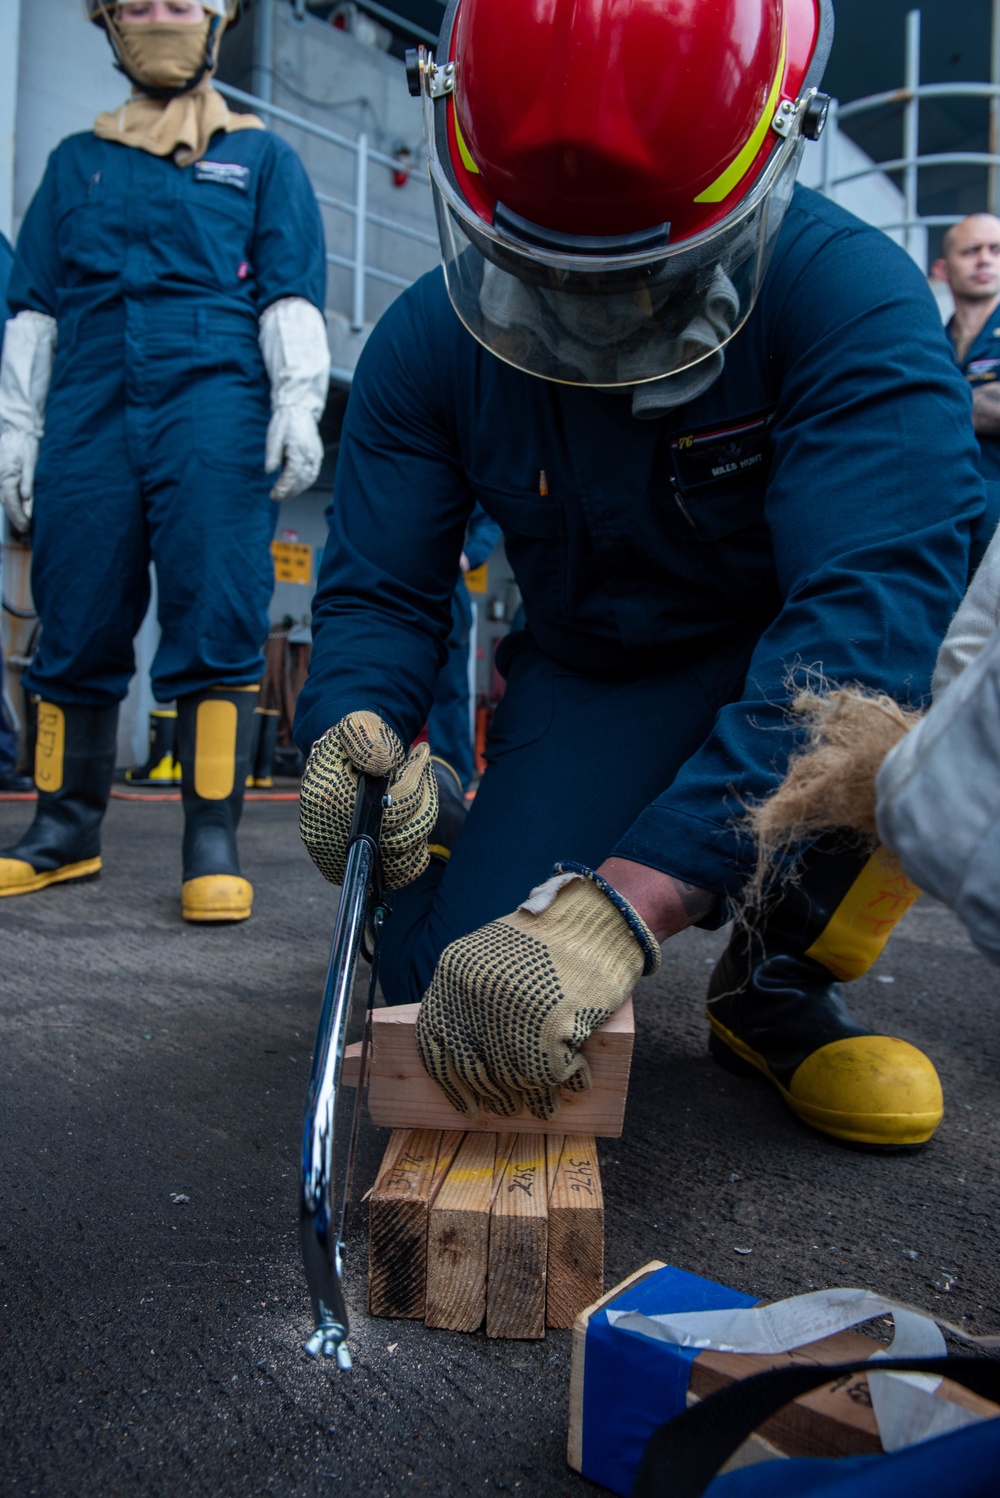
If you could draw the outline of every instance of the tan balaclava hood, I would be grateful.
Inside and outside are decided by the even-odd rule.
[[[198,23],[157,22],[145,24],[117,24],[116,33],[122,61],[129,76],[139,88],[145,85],[157,89],[179,89],[198,74],[204,61],[212,18],[207,15]]]
[[[172,157],[182,169],[202,159],[215,132],[266,128],[254,114],[231,114],[222,96],[210,84],[211,72],[201,76],[213,18],[207,15],[201,23],[115,24],[115,37],[122,65],[137,87],[130,99],[117,110],[102,112],[95,121],[94,132],[98,137],[146,151],[157,156]],[[194,86],[171,97],[154,97],[160,90],[183,89],[187,79],[200,78]]]

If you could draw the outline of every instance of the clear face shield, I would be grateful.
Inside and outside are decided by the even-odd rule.
[[[662,241],[627,253],[567,253],[514,240],[476,215],[457,190],[449,167],[445,96],[432,97],[433,62],[422,65],[425,136],[447,288],[454,308],[469,332],[492,353],[522,371],[562,383],[607,387],[636,385],[681,372],[716,354],[747,320],[760,288],[792,190],[803,145],[802,122],[814,90],[799,101],[756,184],[735,210],[708,230],[673,246]]]

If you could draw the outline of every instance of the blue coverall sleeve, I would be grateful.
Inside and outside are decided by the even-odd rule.
[[[490,518],[478,504],[469,522],[463,549],[468,560],[470,570],[477,568],[486,562],[500,539],[502,533],[499,524]]]
[[[344,422],[332,503],[327,514],[330,530],[313,609],[314,665],[299,698],[294,737],[304,751],[347,712],[366,708],[379,713],[408,744],[424,724],[451,627],[451,601],[473,498],[458,459],[453,415],[438,392],[449,389],[449,380],[435,381],[430,363],[434,341],[418,300],[405,297],[396,301],[374,328],[357,367]]]
[[[758,798],[781,781],[797,737],[788,712],[791,680],[862,685],[916,705],[927,696],[936,648],[962,595],[968,573],[970,533],[983,507],[968,391],[957,375],[932,299],[916,267],[879,236],[849,230],[820,243],[813,258],[796,247],[800,274],[789,283],[779,273],[769,277],[768,294],[775,299],[758,325],[770,330],[770,344],[760,352],[775,376],[777,407],[766,507],[781,607],[753,650],[741,699],[721,709],[712,733],[666,791],[636,821],[614,852],[716,891],[736,895],[752,867],[753,848],[740,830],[747,797]]]
[[[49,158],[44,176],[28,208],[19,233],[7,296],[11,316],[25,310],[39,311],[53,317],[57,315],[57,291],[61,266],[57,245],[57,227],[55,209],[58,166],[56,151]]]
[[[323,312],[325,304],[326,268],[324,232],[315,195],[302,163],[294,150],[276,137],[270,137],[273,147],[265,160],[259,180],[253,251],[254,265],[258,288],[258,310],[261,314],[275,301],[289,297],[303,297]]]

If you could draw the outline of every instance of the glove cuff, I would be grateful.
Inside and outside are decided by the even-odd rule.
[[[561,876],[568,882],[567,876],[585,879],[597,886],[621,914],[643,955],[643,977],[650,976],[658,970],[660,963],[660,947],[653,933],[630,903],[596,871],[581,863],[573,862],[557,862],[553,869],[553,878]]]
[[[44,414],[57,341],[57,326],[55,318],[31,309],[21,311],[7,322],[3,334],[3,350],[0,365],[0,417],[4,424],[40,440],[44,432]]]
[[[272,410],[300,407],[318,422],[323,413],[329,391],[330,356],[324,314],[305,298],[291,296],[277,300],[266,309],[259,321],[259,343],[270,381]]]

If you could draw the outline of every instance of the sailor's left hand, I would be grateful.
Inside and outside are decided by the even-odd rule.
[[[266,472],[271,473],[281,467],[281,472],[271,491],[271,500],[278,502],[293,498],[312,486],[318,477],[324,456],[324,450],[317,423],[311,412],[300,406],[283,405],[274,410],[267,429],[265,464]]]

